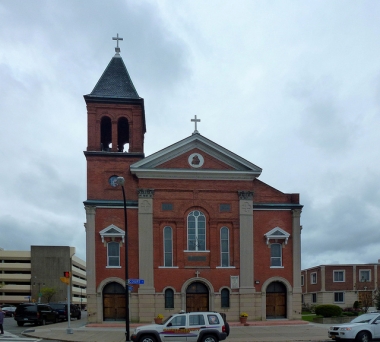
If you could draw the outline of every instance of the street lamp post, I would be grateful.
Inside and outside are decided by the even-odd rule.
[[[127,219],[126,200],[124,187],[125,179],[122,177],[117,177],[116,181],[115,182],[116,185],[120,185],[122,189],[124,206],[124,216],[125,238],[125,305],[126,315],[125,313],[126,321],[126,329],[125,333],[126,341],[130,341],[129,309],[129,296],[128,281],[129,277],[128,266],[128,236],[127,223]]]
[[[45,283],[43,282],[34,282],[33,285],[34,287],[37,283],[39,287],[38,292],[38,303],[42,302],[41,301],[41,294],[40,289],[41,291],[41,285],[45,286]],[[37,279],[37,276],[35,276],[35,279]]]

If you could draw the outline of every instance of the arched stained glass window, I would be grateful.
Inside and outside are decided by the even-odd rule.
[[[221,259],[221,265],[222,267],[226,267],[230,266],[230,262],[229,243],[229,229],[226,227],[222,227],[220,231],[220,239]]]
[[[189,213],[188,218],[188,250],[195,251],[206,251],[206,216],[200,211],[196,210]]]
[[[167,267],[172,267],[173,265],[173,235],[172,228],[169,226],[165,226],[164,229],[163,233],[164,237],[164,266]]]

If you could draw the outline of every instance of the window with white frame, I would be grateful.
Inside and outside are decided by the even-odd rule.
[[[334,295],[334,302],[337,303],[344,303],[344,292],[335,292]]]
[[[222,267],[226,267],[230,266],[230,261],[229,242],[229,229],[226,227],[222,227],[220,231],[220,238],[221,258],[221,265]]]
[[[317,294],[316,293],[312,293],[312,303],[317,303]]]
[[[311,284],[317,284],[317,273],[315,272],[310,274],[310,277],[311,281],[310,279]]]
[[[304,275],[301,275],[301,286],[304,286]]]
[[[343,270],[334,270],[333,273],[333,282],[345,282],[345,271]]]
[[[362,282],[369,282],[370,280],[370,270],[360,270],[359,273],[359,281]]]
[[[282,267],[282,245],[278,243],[272,243],[270,247],[271,251],[271,264],[270,262],[271,267]]]
[[[187,221],[188,235],[188,250],[193,251],[206,251],[206,217],[200,210],[196,210],[189,213]]]
[[[173,265],[173,232],[171,227],[170,226],[166,226],[163,231],[164,245],[164,266],[167,267],[172,267]]]
[[[112,241],[107,243],[107,266],[112,267],[120,267],[120,245],[118,242],[114,242]]]

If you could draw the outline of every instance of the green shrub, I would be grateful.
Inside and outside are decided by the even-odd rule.
[[[342,312],[342,308],[336,305],[326,304],[323,305],[318,305],[315,310],[315,313],[324,317],[332,317],[341,316]]]

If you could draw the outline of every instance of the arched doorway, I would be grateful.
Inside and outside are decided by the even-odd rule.
[[[116,282],[111,282],[104,287],[103,292],[103,321],[120,321],[125,320],[126,313],[125,308],[125,288],[120,284]]]
[[[287,301],[286,294],[287,292],[286,287],[283,283],[279,282],[273,282],[268,285],[266,292],[266,318],[269,319],[282,318],[286,318],[286,299]]]
[[[188,312],[205,311],[209,311],[209,291],[207,287],[204,283],[198,282],[193,282],[187,287],[186,292],[186,311]]]

